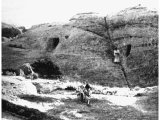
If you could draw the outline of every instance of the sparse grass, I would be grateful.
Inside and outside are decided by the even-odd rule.
[[[26,58],[27,59],[23,59],[25,58],[25,55],[28,51],[24,49],[17,49],[17,51],[10,47],[9,47],[5,44],[6,45],[2,45],[2,55],[3,53],[2,62],[3,66],[2,67],[3,69],[7,69],[10,68],[15,69],[17,68],[25,62],[31,61],[30,60]]]
[[[154,111],[154,112],[158,113],[158,92],[150,94],[147,98],[145,97],[136,103],[139,105],[143,105],[141,106],[146,110],[150,111]]]
[[[119,119],[126,120],[130,120],[134,119],[139,120],[145,119],[146,120],[152,120],[156,119],[157,116],[152,115],[148,115],[144,114],[141,112],[130,106],[127,106],[119,108],[119,106],[115,105],[111,106],[109,101],[103,100],[93,99],[92,97],[91,102],[91,106],[89,107],[85,104],[87,103],[82,103],[76,99],[72,100],[63,100],[64,103],[65,101],[65,106],[62,106],[58,108],[60,109],[67,110],[65,116],[70,118],[68,112],[67,111],[72,111],[76,109],[76,110],[78,109],[77,113],[84,115],[84,120],[85,118],[85,117],[91,120],[96,120],[94,119],[101,120],[105,120],[103,119],[112,120],[112,119],[115,120]],[[75,117],[74,119],[79,119]]]

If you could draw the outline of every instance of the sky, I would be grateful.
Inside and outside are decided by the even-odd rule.
[[[159,0],[2,0],[2,11],[1,9],[2,15],[2,22],[8,23],[9,24],[13,24],[19,26],[24,26],[27,28],[31,27],[33,25],[44,23],[60,22],[64,23],[69,22],[69,19],[77,13],[92,12],[100,13],[102,15],[109,15],[114,14],[119,11],[129,7],[137,6],[138,4],[142,4],[141,5],[149,8],[158,10],[159,4],[158,5]]]

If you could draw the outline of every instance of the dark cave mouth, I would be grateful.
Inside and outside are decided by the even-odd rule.
[[[49,38],[48,41],[46,50],[48,51],[52,51],[55,50],[58,45],[60,41],[58,37],[54,38]]]
[[[61,78],[62,74],[59,67],[57,66],[59,65],[57,65],[50,60],[51,59],[43,58],[45,59],[40,59],[36,61],[33,61],[35,62],[31,64],[32,67],[34,72],[38,73],[38,74],[40,78],[51,79],[57,79]]]

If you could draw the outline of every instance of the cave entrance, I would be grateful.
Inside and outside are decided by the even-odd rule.
[[[38,73],[39,77],[41,78],[52,79],[56,79],[61,78],[62,74],[59,67],[50,60],[52,59],[46,58],[42,58],[44,59],[40,59],[31,64],[32,67],[34,72]]]
[[[52,51],[56,48],[59,43],[59,38],[58,37],[56,38],[50,38],[48,39],[47,48],[46,47],[47,51]]]

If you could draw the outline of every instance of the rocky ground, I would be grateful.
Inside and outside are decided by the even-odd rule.
[[[36,120],[37,119],[50,120],[54,119],[73,120],[133,120],[158,120],[158,87],[156,86],[143,88],[135,87],[131,90],[128,88],[121,88],[115,87],[111,88],[106,86],[91,85],[93,89],[92,90],[91,105],[87,107],[86,103],[81,103],[77,97],[75,89],[79,86],[84,84],[76,81],[62,80],[46,80],[42,79],[32,80],[17,76],[2,76],[2,120],[21,120],[32,119]]]

